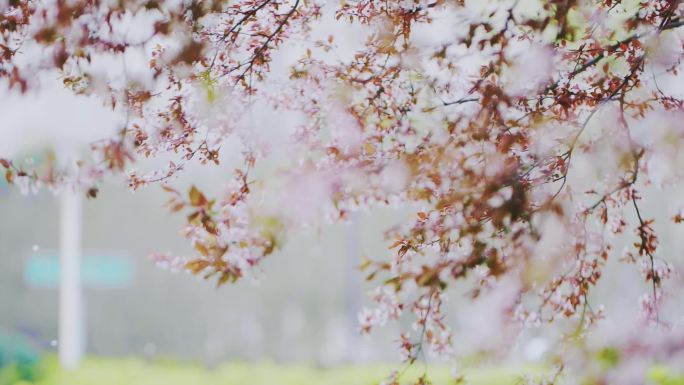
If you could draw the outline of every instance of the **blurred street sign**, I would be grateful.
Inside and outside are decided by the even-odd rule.
[[[100,254],[83,254],[82,263],[80,270],[82,283],[86,288],[93,288],[114,289],[127,287],[132,283],[133,267],[131,259],[126,256],[121,255],[98,253]],[[24,280],[30,287],[47,288],[58,288],[60,279],[60,256],[56,253],[32,253],[27,259],[24,271]]]

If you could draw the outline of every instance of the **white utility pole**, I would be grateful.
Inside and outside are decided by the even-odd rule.
[[[80,269],[81,261],[81,241],[82,215],[81,198],[78,192],[65,188],[60,197],[60,276],[59,307],[59,337],[58,342],[60,363],[63,368],[68,370],[77,368],[83,358],[84,344],[83,317],[83,301]]]
[[[361,309],[362,287],[361,273],[358,269],[361,262],[361,244],[360,213],[351,213],[351,223],[347,226],[346,237],[346,296],[347,328],[346,332],[347,336],[347,358],[350,362],[354,362],[358,361],[358,348],[359,344],[358,321],[357,315]]]

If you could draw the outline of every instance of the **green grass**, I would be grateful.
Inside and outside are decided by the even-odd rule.
[[[54,357],[47,357],[38,366],[37,377],[30,381],[5,378],[5,383],[0,371],[0,385],[242,385],[377,385],[398,366],[386,365],[358,366],[339,367],[332,369],[319,369],[305,365],[281,365],[265,362],[257,364],[237,363],[228,363],[209,370],[199,365],[164,362],[149,363],[139,359],[118,359],[89,357],[77,371],[62,371]],[[498,367],[494,369],[477,369],[469,370],[464,373],[468,384],[475,385],[500,385],[515,384],[524,371],[520,369],[510,369]],[[428,377],[434,385],[451,385],[455,383],[447,366],[430,365]],[[415,367],[407,371],[402,377],[403,383],[422,375],[421,367]]]
[[[90,357],[76,371],[65,371],[59,368],[56,357],[48,356],[31,368],[14,364],[0,370],[0,385],[377,385],[398,367],[393,365],[369,365],[338,367],[330,369],[323,369],[305,365],[280,365],[268,362],[257,363],[243,363],[237,362],[227,363],[210,370],[200,365],[161,360],[150,362],[135,358],[127,358],[123,359]],[[454,385],[459,384],[482,385],[515,385],[524,373],[542,373],[541,369],[532,367],[522,368],[497,367],[470,369],[464,371],[464,383],[453,380],[449,366],[430,365],[427,378],[435,385]],[[656,365],[648,372],[646,383],[657,385],[684,385],[684,376],[666,367]],[[402,384],[409,384],[423,373],[419,364],[402,375]],[[587,381],[589,385],[595,382]]]

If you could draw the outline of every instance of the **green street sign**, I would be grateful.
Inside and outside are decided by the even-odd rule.
[[[84,254],[81,260],[81,279],[84,287],[93,288],[115,289],[131,286],[133,274],[133,265],[129,257],[121,255],[101,253],[97,254]],[[30,287],[45,288],[55,288],[59,286],[60,276],[60,266],[58,253],[32,253],[27,259],[24,271],[24,280]]]

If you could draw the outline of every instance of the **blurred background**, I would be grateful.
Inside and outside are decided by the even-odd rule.
[[[103,189],[99,198],[85,201],[83,207],[83,272],[87,351],[92,354],[114,356],[138,355],[153,357],[157,355],[174,356],[211,365],[229,359],[256,359],[265,357],[282,362],[307,361],[330,365],[353,359],[390,359],[378,344],[366,344],[357,337],[356,317],[363,295],[355,260],[349,260],[361,245],[350,238],[359,236],[363,224],[331,226],[319,234],[302,235],[300,241],[287,242],[287,248],[267,260],[263,276],[218,289],[213,284],[183,273],[174,273],[159,268],[146,256],[153,251],[168,251],[178,255],[190,255],[192,251],[184,238],[177,234],[182,224],[183,216],[171,214],[159,204],[167,197],[157,186],[133,194],[111,185]],[[59,199],[48,191],[27,197],[5,187],[0,198],[0,210],[3,214],[0,229],[2,268],[0,272],[0,324],[6,330],[20,333],[46,349],[56,348],[58,337],[58,311]]]
[[[291,234],[284,249],[269,257],[259,275],[219,289],[213,283],[185,273],[160,269],[149,257],[150,253],[160,251],[180,255],[193,255],[190,245],[178,232],[184,221],[182,214],[171,214],[162,205],[169,195],[156,185],[132,193],[118,179],[102,186],[98,199],[82,199],[82,248],[83,340],[86,357],[77,374],[94,364],[90,357],[113,359],[111,370],[100,368],[100,373],[117,372],[126,366],[119,360],[132,359],[149,364],[170,361],[213,370],[228,362],[252,362],[257,373],[265,361],[285,368],[295,364],[322,369],[354,364],[372,365],[379,381],[389,373],[390,365],[384,373],[377,365],[398,362],[396,343],[398,325],[381,328],[370,338],[359,336],[357,318],[369,288],[357,269],[362,255],[382,255],[388,252],[381,233],[402,217],[401,213],[387,209],[354,217],[351,223],[331,225],[310,233]],[[59,349],[59,302],[60,196],[47,191],[27,196],[0,181],[0,366],[21,368],[22,363],[32,370],[0,376],[1,385],[32,379],[46,364],[59,372],[56,356]],[[211,173],[231,172],[215,168],[204,175],[192,173],[193,182],[209,190],[216,179]]]
[[[189,244],[178,232],[183,222],[182,215],[171,215],[161,204],[168,196],[157,185],[131,194],[121,186],[109,185],[103,188],[98,199],[83,200],[83,270],[87,351],[98,355],[172,355],[211,364],[230,358],[253,359],[265,356],[280,361],[315,361],[325,366],[354,359],[373,360],[393,358],[380,344],[367,344],[357,337],[356,314],[365,298],[358,267],[362,250],[382,252],[382,223],[372,216],[359,216],[350,224],[332,225],[312,234],[295,234],[282,251],[268,259],[260,276],[219,290],[211,283],[183,273],[173,273],[159,268],[147,257],[153,251],[167,251],[179,255],[191,255]],[[53,347],[57,343],[59,228],[59,198],[47,190],[27,197],[3,184],[0,188],[0,252],[1,258],[0,281],[0,326],[24,334],[42,346]],[[381,216],[388,222],[393,213]]]

